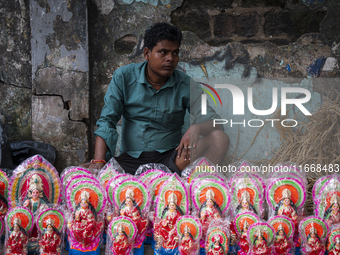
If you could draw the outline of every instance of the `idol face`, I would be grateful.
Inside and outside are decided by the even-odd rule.
[[[32,197],[35,201],[36,200],[39,198],[39,194],[40,192],[36,189],[32,191]]]
[[[132,199],[128,198],[126,198],[126,202],[125,200],[127,206],[130,207],[134,204],[133,203]]]
[[[176,208],[176,207],[175,203],[171,202],[170,204],[169,202],[169,209],[171,210],[175,210]]]
[[[88,202],[87,201],[83,199],[81,202],[81,204],[80,204],[83,209],[87,208],[88,206]]]
[[[207,207],[209,207],[209,208],[213,207],[214,204],[213,200],[209,199],[208,198],[206,205],[207,203]]]
[[[288,205],[290,205],[290,199],[286,198],[285,198],[283,202],[283,204],[287,206]]]
[[[52,234],[53,230],[52,226],[48,225],[47,230],[50,234],[51,232]]]

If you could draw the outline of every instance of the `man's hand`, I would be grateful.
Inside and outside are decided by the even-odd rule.
[[[104,167],[105,164],[103,163],[94,163],[93,165],[91,162],[88,168],[91,169],[95,169],[99,170]]]
[[[100,170],[102,167],[103,169],[104,163],[95,163],[93,164],[90,162],[82,164],[81,163],[80,167],[88,168],[89,169],[93,169]]]
[[[193,125],[189,127],[189,128],[185,133],[182,138],[179,145],[176,149],[178,152],[177,157],[179,158],[183,155],[185,161],[190,159],[190,155],[196,156],[197,152],[197,142],[198,142],[201,130],[199,125]]]

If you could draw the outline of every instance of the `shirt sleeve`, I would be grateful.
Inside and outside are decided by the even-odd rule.
[[[99,136],[103,138],[108,148],[106,159],[110,159],[114,156],[116,149],[116,145],[118,138],[118,134],[116,128],[116,123],[120,120],[124,107],[123,88],[124,80],[122,74],[118,74],[115,72],[111,81],[108,88],[104,98],[104,106],[102,110],[101,115],[99,119],[96,124],[98,129],[94,132],[95,136]]]
[[[190,103],[188,103],[188,105],[189,111],[192,116],[191,121],[192,119],[192,124],[198,124],[206,122],[210,120],[217,119],[221,119],[221,118],[209,104],[207,101],[207,114],[202,116],[201,111],[201,100],[202,102],[201,96],[203,92],[200,85],[192,79],[190,79]],[[220,126],[223,131],[224,129],[222,125],[221,124]]]

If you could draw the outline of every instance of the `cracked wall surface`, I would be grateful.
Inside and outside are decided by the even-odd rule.
[[[26,88],[22,88],[10,85],[0,84],[0,120],[4,127],[4,131],[6,132],[8,136],[10,141],[31,140],[32,125],[31,118],[31,90]]]
[[[32,136],[34,140],[51,144],[56,150],[56,161],[55,165],[59,171],[70,165],[79,165],[87,160],[88,144],[89,94],[89,77],[87,27],[87,7],[85,1],[59,1],[55,0],[45,1],[30,0],[30,9],[32,37],[31,43],[32,51],[33,94],[32,101]]]
[[[30,28],[30,21],[28,5],[28,0],[21,0],[19,1],[1,1],[0,4],[0,50],[1,54],[0,63],[0,81],[6,84],[20,87],[31,88],[31,65]]]
[[[0,119],[11,141],[28,140],[32,139],[53,145],[57,152],[56,166],[59,171],[70,165],[77,165],[93,157],[95,123],[100,115],[106,90],[115,70],[128,63],[145,61],[142,55],[144,31],[156,22],[169,22],[180,27],[184,35],[178,68],[197,80],[221,78],[230,79],[290,79],[300,86],[310,89],[315,97],[311,108],[316,108],[322,100],[322,96],[339,94],[339,86],[333,82],[340,76],[339,66],[340,54],[339,42],[340,2],[333,0],[326,1],[314,0],[219,0],[215,1],[201,0],[92,0],[86,1],[64,0],[17,0],[0,2],[0,48],[2,55],[0,62],[0,97]],[[258,151],[249,150],[245,158],[254,159],[260,154],[269,156],[269,148],[275,148],[277,138],[269,129],[260,134],[264,142],[257,144]],[[235,154],[237,158],[246,150],[253,133],[242,130],[226,130],[231,138],[230,154],[234,154],[236,138],[241,134],[242,140]],[[256,97],[256,102],[265,102],[258,107],[267,107],[266,103],[271,100],[265,89],[270,90],[270,85],[264,84]],[[230,114],[230,104],[215,108],[222,115]],[[190,121],[186,116],[186,128]],[[227,98],[225,92],[218,91]]]
[[[53,145],[55,147],[57,154],[55,166],[58,170],[63,169],[68,166],[77,165],[85,161],[87,156],[86,153],[88,144],[87,137],[87,126],[84,122],[72,121],[69,117],[69,111],[64,108],[64,102],[61,96],[32,96],[32,132],[35,140]]]
[[[20,0],[22,1],[0,1],[0,50],[1,54],[0,61],[0,120],[2,123],[5,131],[11,141],[30,140],[31,138],[31,60],[30,35],[30,21],[29,16],[28,1]]]

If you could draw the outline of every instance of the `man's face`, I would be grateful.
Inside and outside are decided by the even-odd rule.
[[[173,42],[166,40],[160,40],[157,44],[152,50],[152,51],[147,48],[144,48],[144,56],[148,63],[147,72],[148,70],[148,76],[156,83],[157,79],[170,77],[173,73],[178,63],[179,59],[179,42]]]

